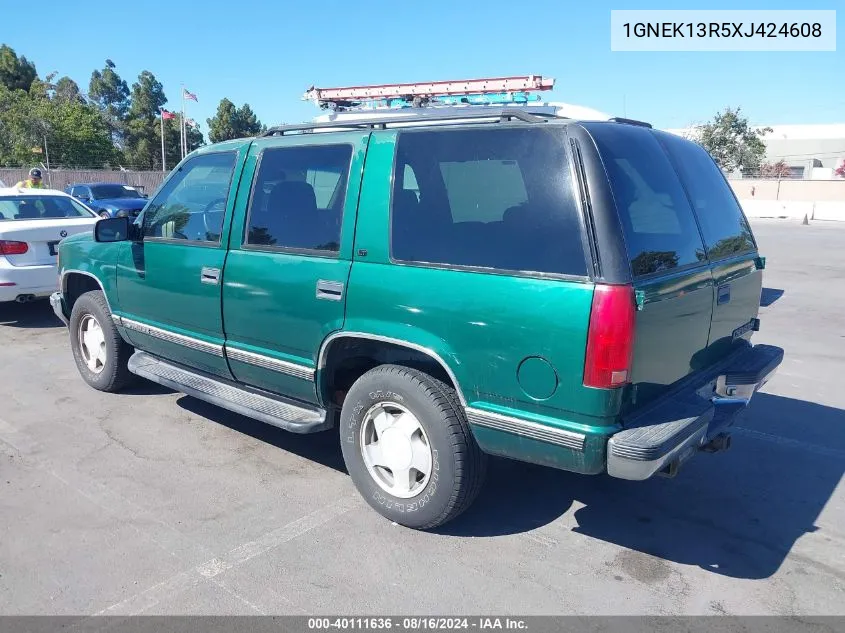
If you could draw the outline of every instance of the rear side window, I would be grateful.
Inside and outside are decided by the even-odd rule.
[[[634,276],[641,276],[668,271],[705,260],[706,256],[694,215],[678,177],[666,154],[649,129],[615,124],[586,125],[597,146],[606,170],[623,229],[625,241]]]
[[[269,148],[263,151],[255,179],[249,214],[249,224],[245,244],[334,253],[339,251],[343,208],[352,154],[352,146],[340,145],[285,147]]]
[[[503,270],[563,274],[583,276],[587,273],[581,237],[580,218],[571,180],[568,157],[562,129],[530,129],[501,128],[487,129],[400,132],[398,139],[391,222],[391,254],[394,260]]]
[[[661,134],[659,138],[673,160],[691,201],[699,222],[710,259],[715,260],[752,251],[756,248],[751,231],[729,186],[718,167],[707,152],[700,145],[666,134]]]

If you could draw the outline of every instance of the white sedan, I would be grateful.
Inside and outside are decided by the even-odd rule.
[[[57,289],[57,246],[62,239],[73,234],[90,231],[99,219],[97,215],[84,205],[63,192],[52,190],[34,189],[0,188],[0,302],[16,301],[25,302],[42,297],[47,297]]]

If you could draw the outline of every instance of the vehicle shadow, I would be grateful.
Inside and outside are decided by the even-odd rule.
[[[152,381],[139,378],[134,382],[120,391],[120,395],[137,396],[163,395],[175,393],[175,390]]]
[[[785,292],[783,289],[779,289],[763,287],[761,292],[760,305],[762,307],[768,307],[777,301]]]
[[[658,478],[643,482],[628,482],[604,476],[588,477],[500,459],[492,460],[488,480],[478,500],[463,516],[437,530],[444,534],[481,537],[527,532],[550,524],[576,505],[574,531],[653,557],[699,567],[725,576],[754,579],[767,578],[776,572],[799,537],[816,530],[815,522],[839,483],[845,468],[845,411],[804,401],[759,392],[735,427],[733,448],[729,452],[712,456],[702,454],[688,463],[674,480]],[[546,535],[563,528],[549,525]]]
[[[304,435],[293,433],[227,410],[190,396],[183,396],[177,400],[177,404],[185,410],[271,445],[309,460],[346,474],[346,470],[341,451],[337,428],[322,432]]]
[[[41,329],[47,328],[64,327],[63,323],[54,314],[48,300],[39,300],[27,303],[6,302],[0,303],[0,326],[20,328]]]

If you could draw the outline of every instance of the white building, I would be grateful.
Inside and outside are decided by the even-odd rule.
[[[833,171],[845,163],[845,123],[798,125],[771,125],[772,131],[765,134],[763,138],[767,150],[765,160],[771,164],[783,160],[790,166],[793,177],[811,179],[831,179],[836,178]],[[672,133],[694,137],[696,131],[690,128],[666,130]]]

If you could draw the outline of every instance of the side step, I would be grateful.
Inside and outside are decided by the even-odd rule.
[[[129,371],[144,378],[226,409],[292,432],[303,434],[317,432],[331,428],[332,424],[324,409],[312,408],[273,395],[260,393],[207,374],[187,369],[141,351],[136,351],[127,363]]]

